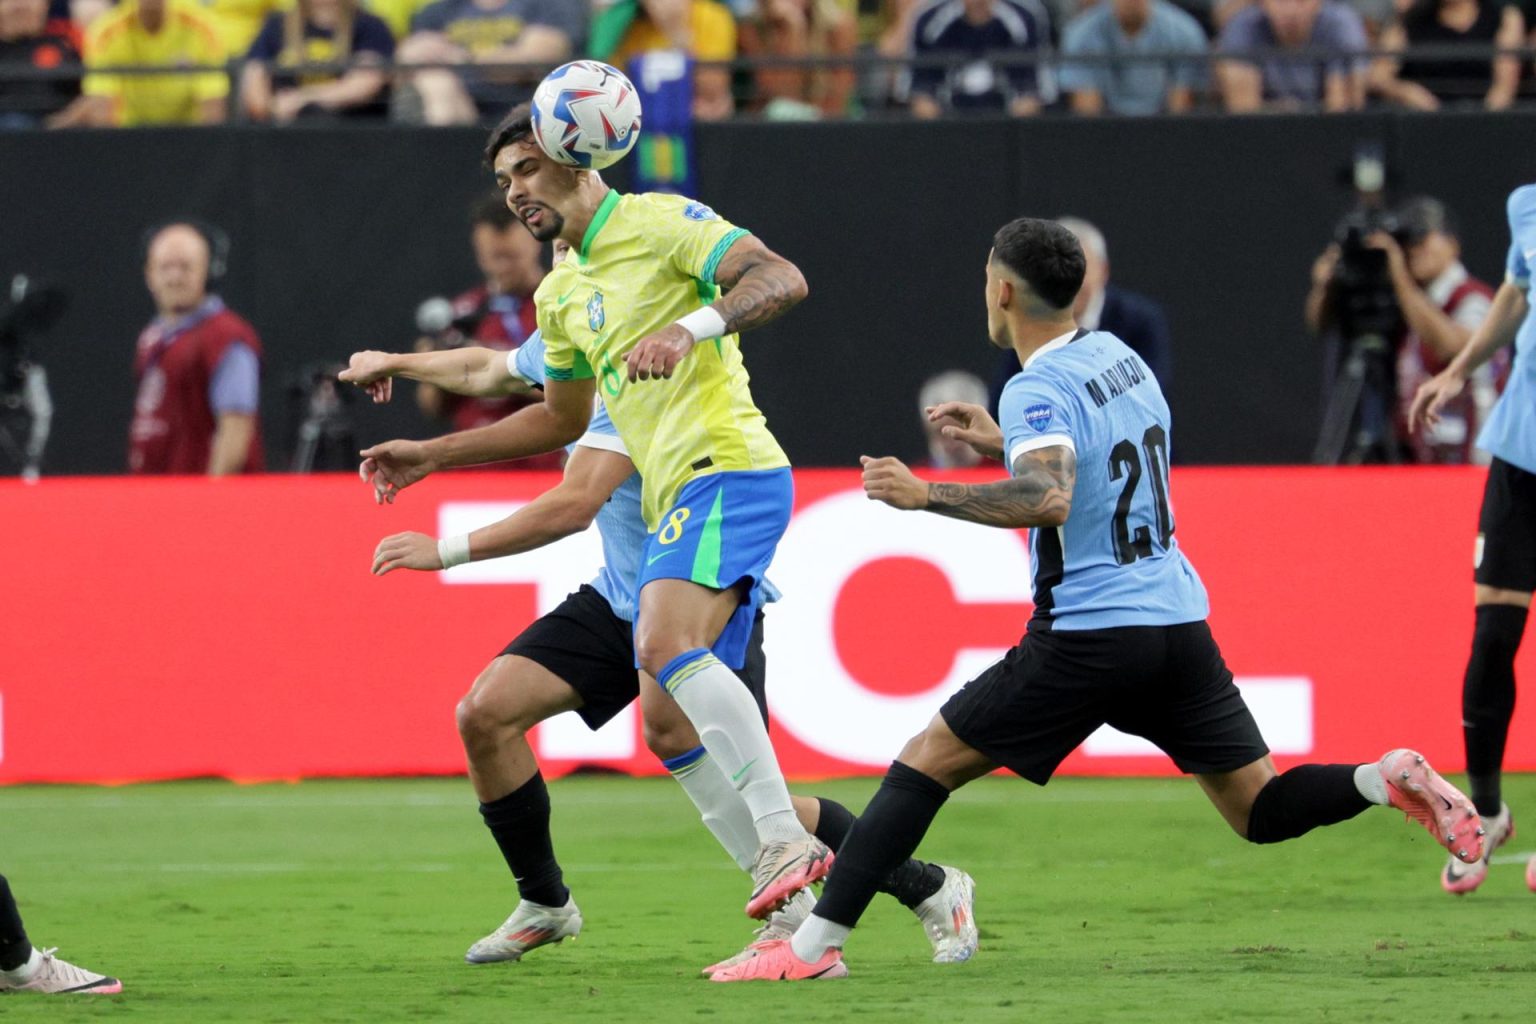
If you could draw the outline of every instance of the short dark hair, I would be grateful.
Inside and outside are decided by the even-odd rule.
[[[1081,287],[1086,269],[1086,261],[1081,245],[1071,231],[1054,221],[1020,217],[997,230],[993,240],[994,258],[1023,280],[1046,305],[1055,310],[1065,309],[1071,305]]]
[[[531,103],[522,103],[512,108],[492,131],[483,153],[484,162],[487,168],[492,168],[496,157],[502,149],[516,142],[534,141]]]
[[[508,206],[504,197],[499,193],[489,193],[476,200],[470,209],[470,224],[473,229],[482,225],[489,226],[499,231],[506,231],[518,222],[516,216]]]

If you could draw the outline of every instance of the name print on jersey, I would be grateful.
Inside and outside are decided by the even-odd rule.
[[[1138,359],[1131,356],[1118,361],[1101,372],[1098,381],[1090,378],[1084,382],[1085,388],[1096,407],[1102,408],[1112,399],[1120,396],[1147,379],[1147,373]]]

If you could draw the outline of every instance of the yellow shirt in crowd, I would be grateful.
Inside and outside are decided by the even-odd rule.
[[[84,58],[87,70],[82,89],[87,95],[107,97],[114,102],[114,123],[125,126],[160,124],[198,124],[202,101],[227,97],[230,79],[224,70],[195,74],[159,75],[114,75],[94,69],[119,66],[208,66],[225,64],[227,52],[213,24],[200,7],[188,0],[169,0],[163,24],[157,32],[150,34],[139,20],[136,0],[130,0],[92,22],[85,39]]]
[[[724,61],[733,59],[737,52],[737,37],[735,21],[730,11],[725,5],[714,0],[692,0],[689,16],[691,40],[689,55],[699,61]],[[608,62],[622,69],[634,57],[642,53],[675,48],[672,43],[648,18],[640,15],[632,22]]]

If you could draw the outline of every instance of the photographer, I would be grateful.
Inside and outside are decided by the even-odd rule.
[[[542,246],[516,218],[500,195],[488,195],[471,209],[471,243],[484,283],[451,300],[429,299],[418,310],[417,325],[422,334],[415,347],[419,353],[468,345],[504,351],[517,350],[537,329],[534,293],[545,276]],[[480,398],[449,394],[429,384],[418,384],[416,393],[419,409],[430,418],[448,422],[454,431],[469,430],[495,422],[542,398],[535,394]],[[496,468],[560,469],[564,462],[563,451],[501,464]]]
[[[1424,196],[1406,203],[1396,214],[1355,215],[1344,223],[1338,238],[1316,261],[1306,308],[1307,323],[1314,333],[1335,332],[1341,343],[1341,369],[1330,400],[1318,461],[1403,461],[1424,464],[1463,464],[1476,460],[1472,439],[1502,385],[1508,362],[1491,363],[1434,425],[1408,429],[1407,404],[1419,386],[1445,367],[1465,345],[1488,311],[1493,289],[1471,276],[1460,260],[1460,247],[1453,217],[1443,203]],[[1329,425],[1337,426],[1352,412],[1353,443],[1325,452]],[[1350,407],[1351,386],[1360,388]]]

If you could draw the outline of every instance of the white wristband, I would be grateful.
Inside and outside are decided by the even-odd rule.
[[[677,324],[689,332],[697,342],[720,337],[727,333],[725,320],[717,310],[710,306],[704,306],[677,320]]]
[[[445,537],[438,540],[438,553],[444,570],[470,562],[470,545],[468,533],[451,537]]]

